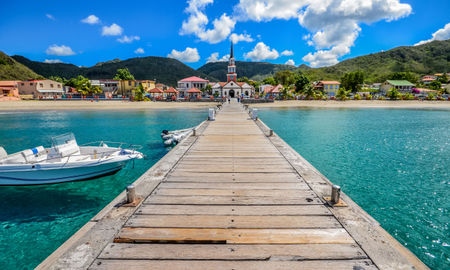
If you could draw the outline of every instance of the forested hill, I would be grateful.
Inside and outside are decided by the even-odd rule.
[[[19,63],[9,56],[0,51],[0,80],[20,80],[37,79],[42,77],[40,76],[27,67]]]
[[[115,76],[117,69],[124,68],[128,68],[130,72],[134,75],[135,79],[141,80],[146,79],[156,79],[158,82],[170,85],[175,86],[177,81],[181,78],[192,76],[196,76],[209,79],[216,82],[215,78],[210,77],[205,74],[186,65],[175,59],[163,57],[145,57],[133,58],[126,60],[116,60],[100,63],[91,67],[79,67],[72,64],[58,63],[47,63],[32,61],[22,56],[16,55],[12,57],[17,61],[28,67],[37,73],[45,77],[56,76],[66,78],[70,78],[82,75],[91,79],[111,79]]]
[[[395,48],[388,51],[376,53],[349,59],[330,67],[311,69],[300,69],[314,80],[323,79],[338,79],[348,72],[359,70],[364,72],[368,81],[373,82],[381,82],[385,80],[390,73],[397,72],[411,72],[419,75],[432,74],[446,72],[450,72],[450,40],[444,41],[435,41],[419,46],[404,46]]]
[[[237,61],[236,64],[237,69],[238,77],[246,77],[253,80],[261,80],[267,77],[273,76],[276,72],[286,70],[294,70],[297,68],[295,66],[279,64],[273,64],[265,62],[245,62]],[[201,72],[216,78],[221,81],[226,81],[226,78],[228,62],[212,62],[204,65],[197,70]]]

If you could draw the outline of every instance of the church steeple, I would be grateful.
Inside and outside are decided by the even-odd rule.
[[[236,82],[237,80],[237,76],[235,62],[233,48],[233,42],[231,42],[231,49],[229,63],[228,67],[227,82],[233,81]]]

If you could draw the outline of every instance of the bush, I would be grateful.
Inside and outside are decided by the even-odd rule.
[[[355,100],[361,100],[361,96],[358,94],[357,94],[352,98]]]
[[[424,99],[429,100],[436,100],[436,99],[433,93],[429,93],[427,97]]]
[[[380,96],[379,95],[378,100],[386,100],[386,97],[382,96]]]

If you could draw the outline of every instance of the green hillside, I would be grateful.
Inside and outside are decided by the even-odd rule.
[[[419,46],[408,46],[398,47],[388,51],[357,57],[343,61],[333,66],[329,67],[310,69],[300,68],[301,71],[308,75],[312,80],[327,79],[340,79],[345,73],[353,71],[360,70],[364,72],[369,82],[381,82],[385,80],[390,73],[397,72],[411,72],[420,75],[439,73],[446,72],[450,72],[450,40],[444,41],[434,41],[430,43]]]
[[[238,77],[246,77],[253,80],[261,80],[266,77],[273,76],[276,72],[286,70],[295,70],[296,66],[278,64],[274,64],[263,62],[244,62],[238,61],[236,62]],[[226,78],[228,62],[214,62],[210,63],[207,63],[197,70],[208,75],[216,78],[221,81],[226,81]]]
[[[117,59],[110,61],[99,63],[91,67],[79,67],[72,64],[58,63],[51,64],[42,62],[32,61],[22,56],[15,55],[13,58],[31,69],[45,77],[56,76],[70,78],[82,75],[91,79],[111,79],[115,76],[117,69],[124,68],[128,68],[135,78],[139,80],[150,79],[155,79],[159,82],[170,85],[176,85],[176,82],[181,78],[192,76],[197,76],[210,79],[212,81],[216,81],[216,79],[208,76],[186,65],[175,59],[162,57],[145,57],[133,58],[121,61]]]
[[[42,77],[31,70],[27,67],[20,63],[19,63],[12,58],[0,51],[0,80],[20,80],[37,79]]]

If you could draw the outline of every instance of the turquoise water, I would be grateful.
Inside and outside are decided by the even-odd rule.
[[[40,145],[50,146],[51,136],[73,131],[80,144],[99,140],[119,141],[143,145],[142,151],[147,157],[143,160],[136,161],[134,168],[131,163],[115,175],[88,181],[45,186],[25,187],[0,187],[0,269],[30,269],[36,266],[122,191],[127,184],[131,183],[169,151],[163,147],[160,137],[161,130],[187,128],[198,124],[207,117],[207,109],[191,110],[115,112],[55,112],[0,113],[0,144],[10,153]]]
[[[334,183],[341,185],[343,191],[371,215],[390,233],[401,243],[407,247],[432,269],[450,269],[450,233],[449,229],[450,195],[450,111],[382,109],[266,109],[260,111],[260,118],[298,152]]]

